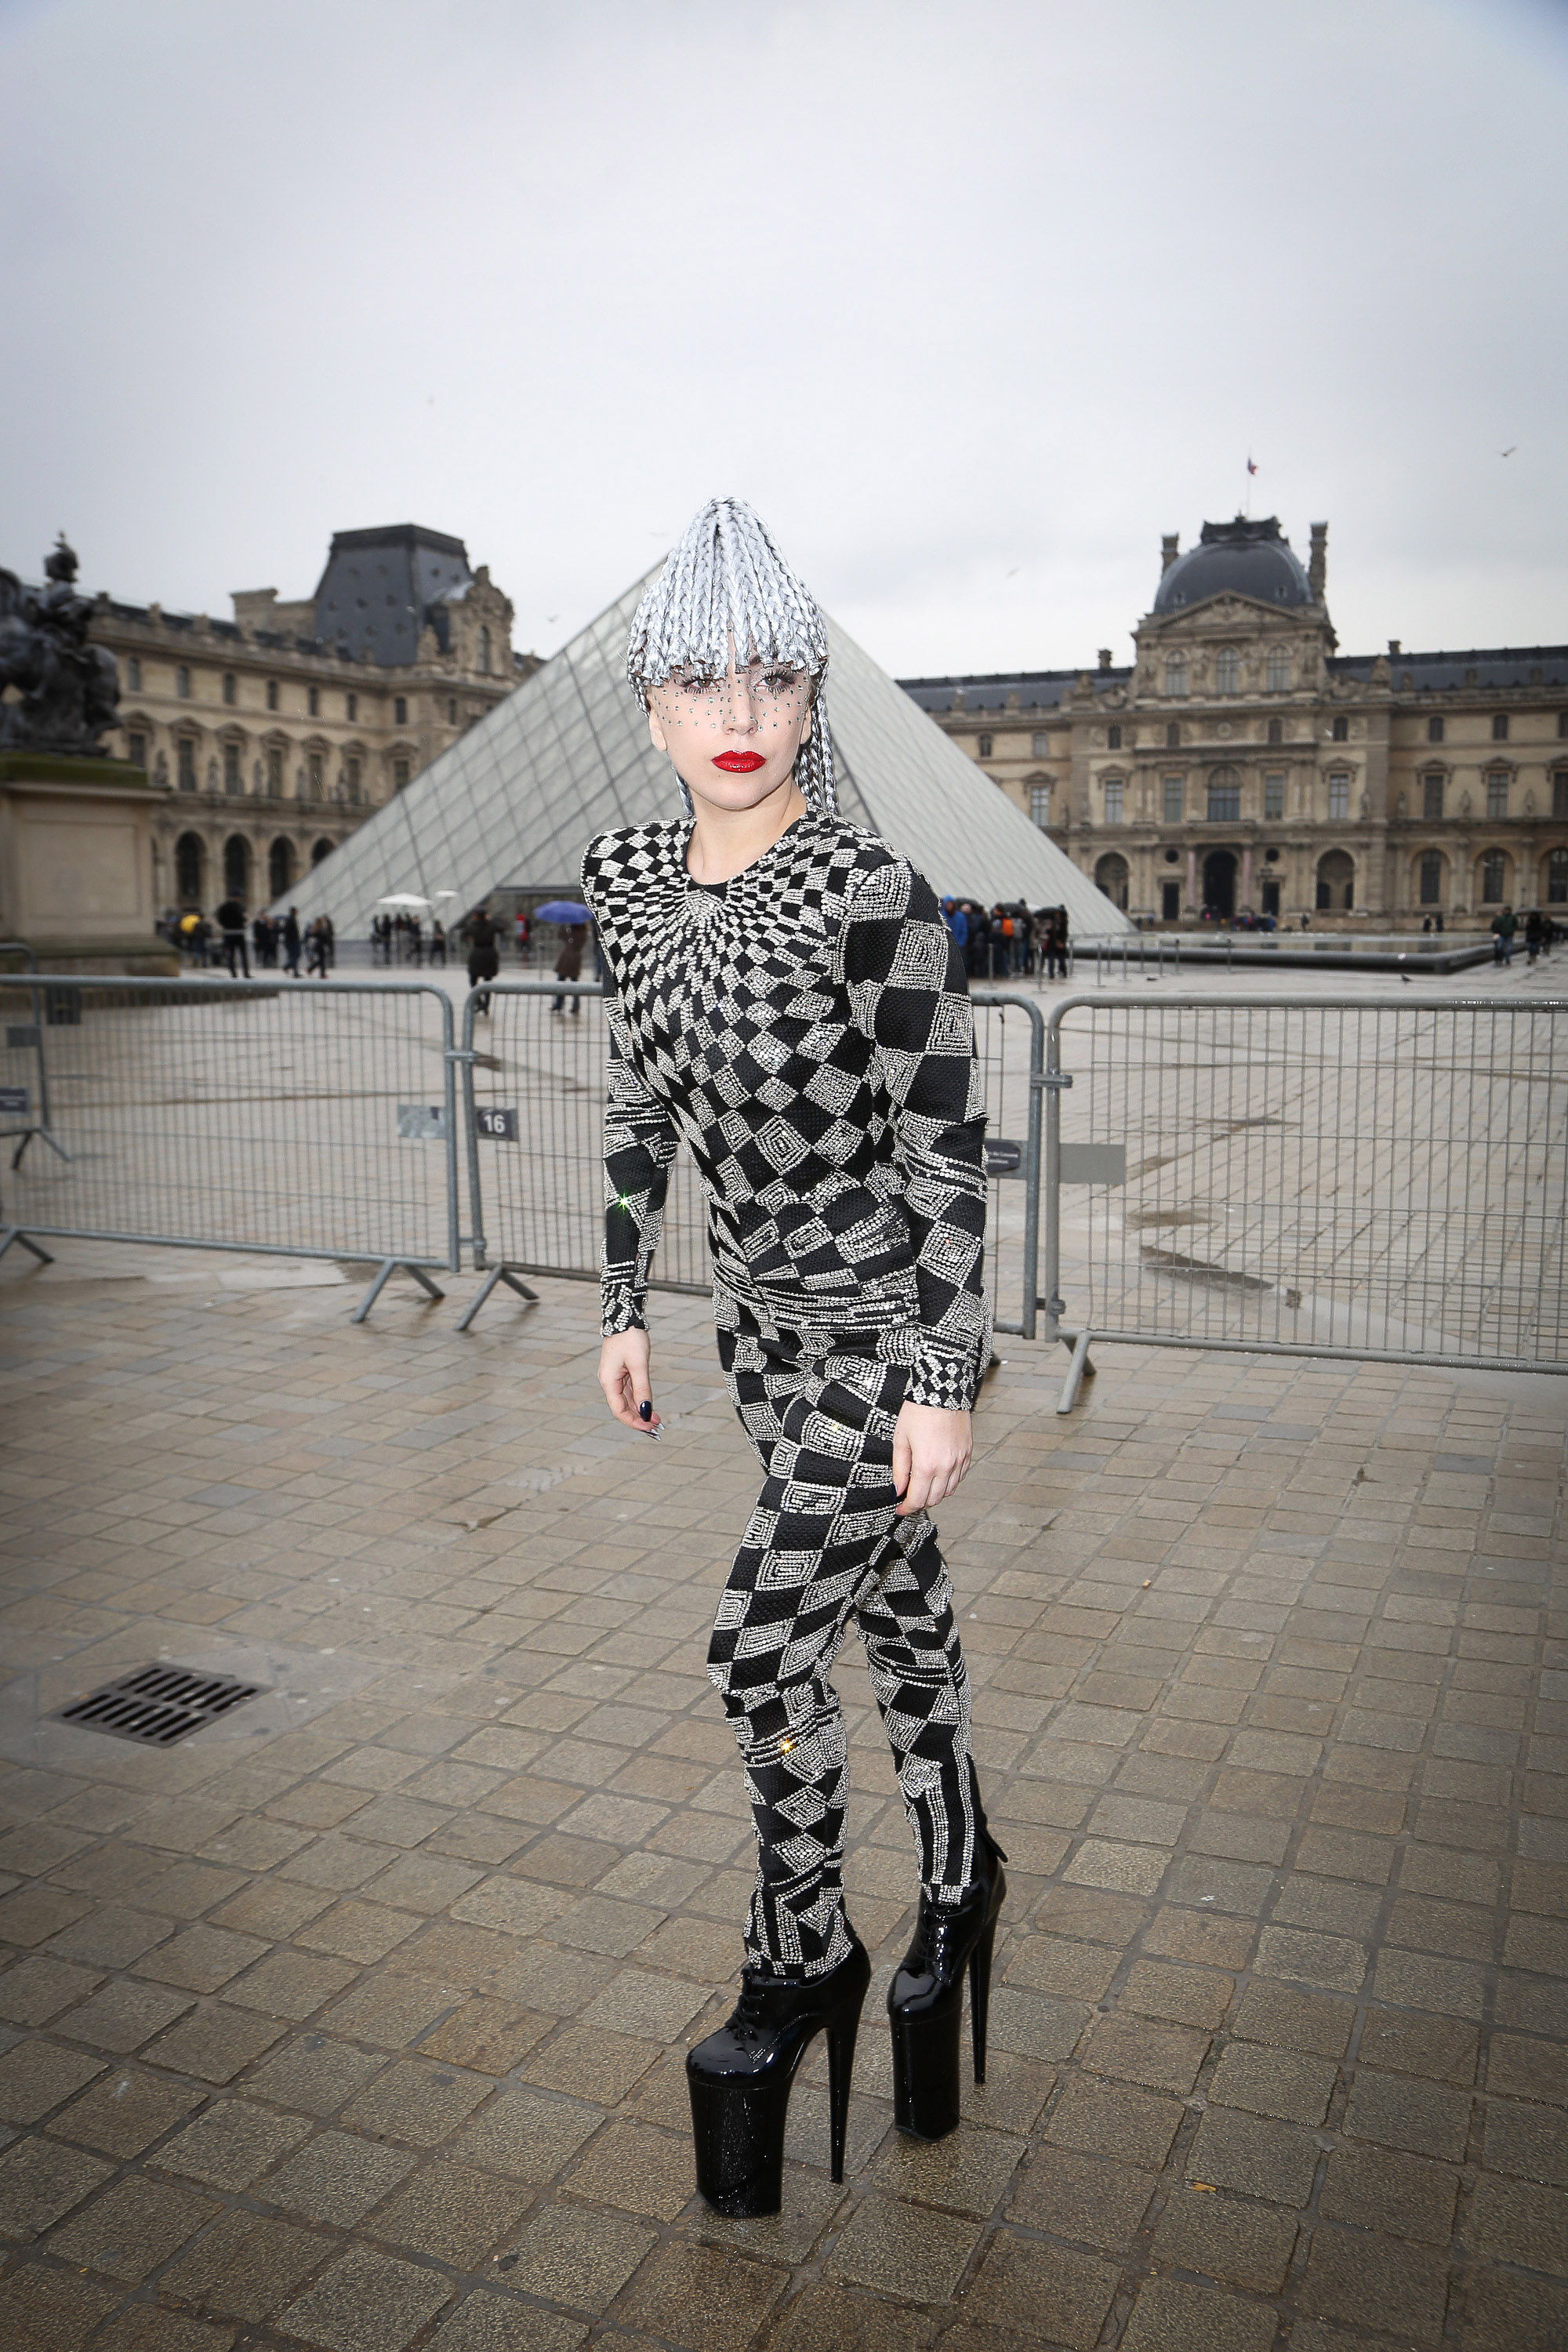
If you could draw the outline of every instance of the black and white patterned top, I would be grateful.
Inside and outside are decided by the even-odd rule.
[[[990,1350],[990,1308],[981,1282],[987,1188],[983,1171],[984,1098],[965,978],[930,884],[886,844],[837,818],[808,812],[751,866],[721,887],[701,887],[687,874],[688,822],[605,833],[588,845],[582,876],[616,992],[605,1004],[612,1043],[606,1075],[604,1329],[608,1334],[644,1325],[647,1284],[679,1136],[688,1143],[706,1186],[716,1292],[776,1325],[810,1335],[876,1333],[879,1354],[910,1364],[910,1400],[954,1411],[969,1408]]]

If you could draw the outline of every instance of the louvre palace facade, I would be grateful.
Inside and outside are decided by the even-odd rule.
[[[512,605],[481,567],[472,570],[461,539],[405,524],[336,533],[313,597],[281,603],[273,588],[235,592],[231,621],[97,598],[90,636],[116,657],[120,680],[119,724],[104,746],[172,788],[153,817],[153,905],[209,909],[229,895],[256,908],[279,897],[538,666],[537,656],[512,651]]]
[[[1097,669],[900,680],[906,690],[1121,908],[1163,928],[1251,913],[1319,927],[1419,929],[1426,919],[1483,929],[1502,905],[1568,909],[1568,646],[1409,653],[1394,639],[1377,656],[1340,655],[1326,601],[1327,524],[1313,524],[1305,568],[1273,518],[1204,524],[1199,543],[1186,552],[1168,535],[1152,608],[1134,631],[1135,661],[1121,668],[1102,651]]]

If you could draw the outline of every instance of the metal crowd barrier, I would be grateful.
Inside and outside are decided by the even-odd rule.
[[[40,1239],[60,1236],[376,1263],[379,1268],[353,1319],[363,1321],[393,1271],[405,1270],[437,1299],[443,1296],[425,1269],[458,1270],[460,1246],[453,1005],[441,988],[418,983],[57,977],[0,977],[0,1139],[17,1139],[0,1213],[0,1255],[15,1242],[47,1261]],[[28,1152],[36,1136],[50,1149]]]
[[[1045,1334],[1074,1349],[1058,1411],[1071,1411],[1095,1341],[1514,1370],[1568,1372],[1568,1000],[1429,998],[1415,1003],[1316,993],[1293,999],[1265,996],[1067,997],[1046,1021]]]
[[[464,1007],[461,1053],[474,1265],[487,1277],[458,1322],[466,1330],[499,1283],[531,1303],[524,1276],[538,1273],[598,1281],[603,1223],[602,1140],[605,1033],[601,990],[589,982],[499,981],[472,990]],[[981,989],[972,992],[988,1113],[987,1156],[992,1182],[985,1268],[994,1303],[1018,1295],[1019,1312],[997,1315],[997,1329],[1033,1338],[1036,1327],[1045,1023],[1038,1004],[1023,994]],[[651,1286],[706,1294],[711,1282],[701,1183],[684,1150],[673,1169]]]

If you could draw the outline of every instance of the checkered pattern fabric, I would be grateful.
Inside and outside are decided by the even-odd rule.
[[[685,869],[689,825],[674,823],[602,835],[587,850],[582,877],[615,984],[605,1139],[605,1332],[642,1326],[647,1283],[678,1136],[688,1141],[708,1192],[710,1240],[719,1290],[823,1351],[840,1335],[901,1333],[911,1402],[968,1410],[990,1350],[989,1308],[982,1280],[986,1195],[983,1168],[984,1100],[964,975],[929,883],[885,844],[838,819],[813,813],[800,819],[751,867],[716,889],[696,885]]]
[[[897,1518],[891,1469],[893,1433],[910,1368],[884,1360],[874,1336],[814,1360],[795,1339],[732,1305],[719,1331],[721,1359],[737,1411],[763,1465],[764,1480],[718,1612],[707,1662],[740,1742],[758,1843],[758,1869],[746,1930],[752,1965],[824,1974],[847,1955],[841,1862],[847,1774],[846,1732],[837,1695],[827,1676],[851,1616],[859,1633],[916,1845],[921,1882],[938,1900],[956,1900],[971,1876],[976,1828],[969,1760],[969,1692],[944,1566],[929,1517]]]

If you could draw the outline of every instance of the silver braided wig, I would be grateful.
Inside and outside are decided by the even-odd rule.
[[[638,605],[627,649],[627,676],[646,712],[649,688],[687,672],[722,678],[732,656],[741,667],[758,661],[807,672],[813,683],[813,724],[795,761],[795,778],[808,804],[826,814],[837,813],[831,743],[822,685],[829,656],[822,611],[779,552],[764,525],[743,500],[716,498],[697,512]],[[689,814],[690,801],[682,783],[680,796]]]

